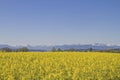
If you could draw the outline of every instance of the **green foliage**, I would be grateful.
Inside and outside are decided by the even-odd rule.
[[[89,48],[88,51],[91,52],[94,50],[91,48]]]
[[[59,48],[57,50],[58,52],[62,52],[63,50]]]
[[[21,47],[23,48],[20,48],[16,51],[21,52],[28,52],[30,50],[26,47]]]
[[[51,50],[52,52],[56,52],[56,48],[54,46]]]
[[[11,49],[7,47],[0,49],[1,52],[12,52],[12,49]]]
[[[72,52],[76,50],[74,48],[70,48],[69,51]]]

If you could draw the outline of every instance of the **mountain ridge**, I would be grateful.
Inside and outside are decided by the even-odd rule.
[[[25,46],[12,46],[5,44],[0,44],[0,48],[8,47],[9,48],[13,49],[17,49],[21,47],[26,47],[31,50],[44,50],[48,51],[52,49],[54,46],[57,50],[59,48],[63,50],[66,50],[71,48],[78,49],[87,49],[92,48],[97,50],[101,50],[112,49],[120,49],[120,46],[118,45],[113,45],[101,44],[95,43],[97,44],[73,44],[69,45],[71,44],[67,45],[69,44],[59,45],[50,46],[44,45],[46,46],[41,45],[33,46],[29,45]]]

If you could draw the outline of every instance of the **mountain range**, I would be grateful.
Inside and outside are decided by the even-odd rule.
[[[57,49],[59,48],[63,50],[67,50],[71,48],[78,49],[87,49],[92,48],[93,49],[100,50],[113,49],[120,49],[120,46],[116,45],[112,45],[102,44],[97,43],[95,44],[80,44],[66,45],[62,45],[48,46],[44,46],[40,45],[34,46],[29,45],[25,46],[12,46],[8,45],[0,44],[0,48],[8,47],[9,48],[13,49],[17,49],[21,47],[26,47],[31,50],[42,51],[40,50],[48,51],[52,49],[53,47]]]

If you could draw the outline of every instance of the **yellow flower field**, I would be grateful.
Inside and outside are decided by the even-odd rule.
[[[0,52],[0,80],[120,80],[120,54],[118,53],[109,53],[91,52],[18,52],[4,53]]]

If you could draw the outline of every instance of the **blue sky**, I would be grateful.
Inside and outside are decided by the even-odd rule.
[[[115,44],[120,45],[120,0],[0,0],[0,44],[19,45],[28,45],[26,44],[35,45],[47,45],[66,44],[83,44],[98,43]]]

